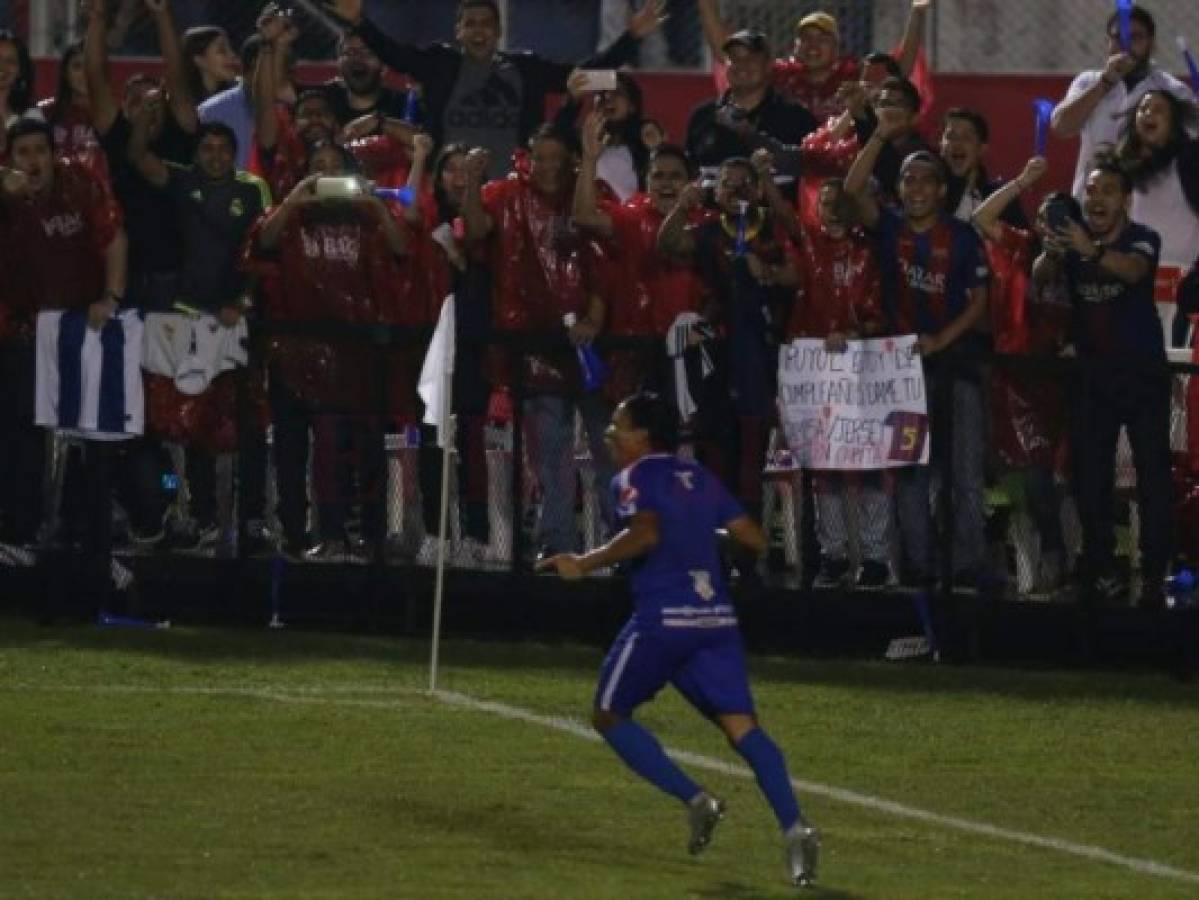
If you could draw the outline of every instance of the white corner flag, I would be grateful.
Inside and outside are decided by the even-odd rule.
[[[419,378],[418,393],[425,405],[423,424],[436,426],[438,446],[445,447],[449,439],[449,427],[450,405],[449,389],[450,377],[454,371],[455,353],[455,318],[454,297],[452,293],[444,300],[436,327],[427,351]]]

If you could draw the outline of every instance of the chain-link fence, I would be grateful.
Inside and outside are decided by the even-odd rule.
[[[938,0],[931,8],[925,37],[933,69],[946,72],[1016,73],[1021,72],[1070,73],[1100,66],[1108,53],[1104,24],[1113,7],[1104,0],[1062,0],[1058,2],[975,0]],[[791,50],[796,22],[810,11],[826,11],[838,18],[843,51],[851,55],[898,46],[910,8],[905,2],[877,3],[870,0],[722,0],[721,13],[730,26],[754,28],[767,33],[780,56]],[[561,59],[583,58],[619,33],[628,14],[629,0],[509,0],[501,4],[507,22],[506,44]],[[28,30],[35,55],[56,56],[81,28],[76,0],[0,0],[0,22]],[[669,0],[670,17],[661,34],[650,39],[642,49],[642,68],[704,68],[709,63],[694,0]],[[419,0],[390,0],[368,5],[368,13],[387,33],[416,44],[453,39],[454,2],[430,3]],[[172,0],[180,28],[212,23],[226,28],[236,45],[251,33],[264,0]],[[1199,5],[1181,0],[1163,0],[1146,4],[1157,20],[1159,63],[1171,71],[1186,71],[1173,39],[1181,35],[1199,43]],[[157,56],[157,41],[142,0],[109,0],[111,24],[109,42],[115,53]],[[289,2],[301,27],[300,55],[305,59],[324,60],[332,58],[336,36],[315,12],[321,5],[315,0]]]

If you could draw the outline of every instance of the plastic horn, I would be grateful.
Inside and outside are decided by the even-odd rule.
[[[1131,24],[1132,0],[1116,0],[1116,10],[1118,17],[1120,46],[1123,51],[1127,52],[1131,44],[1131,34],[1130,30]]]
[[[1051,100],[1040,98],[1033,100],[1035,114],[1035,128],[1034,151],[1035,155],[1044,157],[1046,153],[1049,126],[1054,106]]]
[[[1199,94],[1199,63],[1197,63],[1194,56],[1189,50],[1186,39],[1179,35],[1176,39],[1177,45],[1182,53],[1188,67],[1191,83],[1194,90]]]
[[[98,617],[98,623],[101,627],[143,629],[152,630],[162,630],[170,628],[170,620],[156,621],[144,620],[126,616],[121,616],[101,612]]]
[[[743,200],[739,202],[739,209],[735,250],[736,256],[743,256],[748,252],[747,231],[747,216],[749,205],[747,201]]]
[[[415,193],[411,187],[406,186],[399,188],[373,188],[373,194],[381,199],[394,201],[405,207],[411,207],[415,200]]]

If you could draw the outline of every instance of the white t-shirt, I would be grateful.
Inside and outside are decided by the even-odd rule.
[[[1129,92],[1123,79],[1106,92],[1080,131],[1080,146],[1072,192],[1081,202],[1084,198],[1086,177],[1089,165],[1098,150],[1106,144],[1114,146],[1120,138],[1128,115],[1144,94],[1152,90],[1164,90],[1186,100],[1195,101],[1195,96],[1190,87],[1152,64],[1148,74]],[[1081,73],[1075,78],[1059,108],[1091,89],[1102,77],[1103,71],[1093,70]]]
[[[1199,255],[1199,217],[1185,198],[1176,160],[1168,168],[1146,184],[1133,192],[1131,219],[1157,231],[1162,240],[1160,259],[1162,265],[1189,267]]]
[[[597,178],[607,183],[623,204],[639,189],[638,179],[632,155],[628,148],[624,146],[605,148],[597,162]]]

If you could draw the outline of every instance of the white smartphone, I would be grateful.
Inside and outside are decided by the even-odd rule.
[[[617,90],[617,75],[616,70],[579,70],[584,77],[584,83],[581,90],[585,92],[603,92]]]

